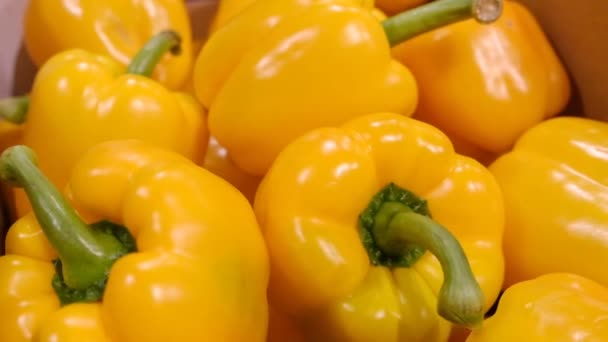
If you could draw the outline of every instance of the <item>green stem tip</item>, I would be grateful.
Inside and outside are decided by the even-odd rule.
[[[27,114],[29,107],[30,101],[29,96],[25,95],[26,96],[19,96],[6,98],[0,100],[0,117],[3,119],[15,124],[21,124],[26,121]]]
[[[154,69],[164,54],[168,52],[176,56],[181,54],[181,38],[179,34],[172,30],[165,30],[153,36],[133,58],[127,69],[127,73],[140,75],[148,77],[152,75]]]
[[[391,46],[395,46],[403,42],[416,36],[446,25],[473,18],[479,23],[488,24],[494,22],[500,17],[503,7],[503,0],[436,0],[403,12],[384,20],[382,24],[388,39]]]
[[[373,263],[388,266],[409,267],[427,250],[437,258],[443,270],[444,281],[440,290],[437,307],[439,315],[452,323],[468,327],[477,326],[483,319],[484,296],[481,289],[475,278],[465,254],[457,239],[446,229],[432,219],[425,202],[410,192],[391,184],[375,196],[367,209],[361,214],[360,221],[363,242]]]
[[[15,145],[5,150],[0,157],[0,179],[14,186],[25,190],[37,219],[46,237],[58,253],[60,261],[57,274],[52,284],[63,303],[78,301],[94,301],[101,298],[111,266],[119,257],[135,249],[134,240],[125,228],[105,221],[99,222],[90,226],[83,221],[58,190],[38,168],[33,150],[23,145]]]

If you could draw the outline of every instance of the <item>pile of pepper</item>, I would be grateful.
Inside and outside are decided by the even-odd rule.
[[[479,342],[512,341],[602,341],[608,339],[608,275],[599,264],[608,256],[608,125],[567,111],[572,89],[565,69],[537,21],[523,5],[507,0],[221,0],[205,41],[194,41],[185,1],[174,0],[117,0],[91,1],[29,0],[24,22],[26,51],[38,68],[31,92],[0,101],[0,176],[12,225],[5,236],[5,254],[0,257],[0,341],[344,341]]]

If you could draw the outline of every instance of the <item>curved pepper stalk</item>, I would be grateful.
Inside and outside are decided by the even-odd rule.
[[[444,281],[439,292],[437,313],[447,320],[456,324],[470,327],[479,325],[483,319],[484,296],[480,287],[475,278],[463,249],[451,233],[431,218],[425,201],[412,193],[393,184],[389,184],[374,197],[367,208],[360,216],[360,231],[363,243],[373,264],[391,267],[410,267],[428,250],[438,259],[444,274]]]
[[[135,241],[126,228],[107,221],[103,221],[90,225],[85,223],[62,195],[36,166],[36,156],[28,146],[16,145],[5,150],[0,157],[0,179],[16,187],[23,188],[27,194],[37,219],[48,240],[57,251],[60,259],[55,261],[56,274],[53,280],[53,287],[62,303],[98,301],[102,296],[110,269],[115,261],[122,256],[135,250]]]
[[[382,24],[388,39],[391,46],[397,45],[416,36],[440,27],[448,25],[456,22],[473,18],[479,23],[488,24],[497,20],[501,16],[503,5],[503,0],[437,0],[398,14],[383,21]]]

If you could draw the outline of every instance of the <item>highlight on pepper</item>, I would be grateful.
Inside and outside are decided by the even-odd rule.
[[[418,94],[416,82],[410,71],[391,57],[390,47],[426,32],[448,24],[472,18],[480,22],[489,23],[498,18],[502,10],[501,1],[437,0],[378,22],[371,6],[362,5],[357,2],[339,2],[280,0],[263,1],[243,2],[242,11],[227,10],[229,20],[218,16],[215,30],[203,47],[196,61],[193,73],[196,97],[208,109],[210,132],[230,153],[236,165],[248,173],[258,176],[264,175],[278,154],[290,141],[312,129],[340,124],[355,117],[375,112],[388,111],[408,116],[412,115],[416,108]]]
[[[23,341],[35,336],[38,340],[195,341],[265,341],[268,313],[266,295],[268,268],[264,244],[252,209],[242,194],[219,178],[176,153],[136,140],[115,140],[94,146],[75,166],[66,195],[62,194],[38,168],[34,151],[25,145],[10,146],[0,157],[0,179],[13,186],[23,188],[32,204],[33,212],[21,218],[11,226],[7,240],[6,255],[0,257],[0,287],[6,290],[0,297],[4,313],[0,317],[3,341]],[[217,247],[220,241],[231,241],[231,246]],[[229,207],[231,216],[221,213]]]
[[[174,30],[165,30],[151,37],[134,57],[126,68],[106,56],[79,49],[66,50],[53,56],[38,70],[30,94],[0,101],[0,118],[19,123],[23,128],[21,143],[30,147],[37,153],[40,167],[54,184],[60,187],[65,184],[72,166],[87,149],[98,143],[109,140],[133,138],[150,142],[177,152],[198,163],[202,163],[208,143],[206,111],[190,94],[172,91],[150,77],[164,56],[179,54],[184,43],[183,38]],[[14,189],[15,217],[23,216],[31,207],[22,189]]]
[[[476,328],[499,294],[503,282],[504,264],[502,248],[503,208],[499,187],[487,169],[472,159],[455,154],[447,136],[432,126],[395,113],[376,113],[354,119],[341,126],[313,130],[293,141],[281,152],[262,181],[255,196],[254,207],[268,247],[271,267],[269,297],[271,306],[297,323],[308,341],[343,341],[355,336],[357,341],[447,341],[453,325]]]
[[[504,1],[500,17],[489,25],[480,25],[476,20],[465,20],[438,28],[392,47],[392,56],[411,71],[415,78],[419,89],[419,101],[414,117],[437,127],[446,133],[454,143],[458,152],[483,161],[486,165],[511,148],[519,136],[528,129],[546,119],[558,115],[568,106],[572,91],[568,73],[558,54],[551,44],[550,37],[544,33],[540,24],[531,11],[518,1]],[[479,0],[492,8],[492,0]]]
[[[108,0],[100,1],[28,0],[24,6],[23,25],[23,41],[25,50],[35,66],[39,68],[55,55],[70,49],[81,49],[106,56],[124,67],[130,64],[142,45],[152,37],[162,31],[172,30],[179,34],[184,40],[181,45],[184,53],[177,55],[165,55],[150,76],[168,88],[174,90],[181,89],[188,78],[193,60],[192,53],[192,23],[188,11],[188,2],[181,0]]]

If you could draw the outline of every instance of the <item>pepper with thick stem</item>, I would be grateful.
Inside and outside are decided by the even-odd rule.
[[[96,144],[107,140],[132,138],[144,140],[177,152],[198,163],[202,163],[208,143],[208,134],[204,108],[191,96],[185,93],[172,92],[148,77],[161,58],[168,53],[179,53],[182,38],[175,32],[170,30],[161,32],[152,37],[126,68],[106,57],[81,50],[69,50],[54,56],[38,71],[31,93],[26,97],[14,98],[15,103],[21,103],[22,113],[3,111],[0,105],[0,116],[11,119],[4,114],[11,114],[13,118],[25,116],[21,143],[31,147],[38,155],[40,167],[54,184],[60,188],[64,186],[74,163],[86,150]],[[15,217],[20,217],[31,208],[22,189],[15,189]],[[4,100],[5,108],[9,108],[9,100]],[[29,97],[29,104],[24,103]]]
[[[430,125],[393,113],[378,113],[354,119],[337,128],[322,128],[308,132],[288,145],[280,154],[262,181],[253,204],[265,236],[271,260],[270,305],[299,324],[302,333],[313,341],[381,341],[438,342],[447,341],[452,325],[476,327],[500,293],[504,273],[502,235],[504,223],[502,199],[498,185],[488,170],[474,160],[454,153],[451,143],[443,133]]]
[[[414,113],[418,96],[416,82],[409,71],[390,57],[390,46],[440,26],[473,17],[482,22],[490,22],[498,18],[501,12],[501,1],[439,0],[380,22],[372,13],[372,8],[363,6],[357,1],[339,1],[264,0],[255,2],[225,23],[217,22],[218,29],[212,34],[198,56],[194,70],[194,87],[197,98],[209,111],[209,131],[229,152],[236,165],[248,173],[263,176],[283,147],[298,136],[311,129],[339,124],[358,116],[379,111],[390,111],[408,116]]]
[[[412,71],[419,89],[419,102],[414,117],[438,127],[450,137],[459,153],[475,158],[487,165],[497,157],[511,148],[519,136],[536,124],[563,111],[569,102],[572,92],[567,70],[534,16],[521,1],[504,1],[501,17],[490,25],[480,25],[472,19],[437,29],[393,47],[391,55]]]
[[[438,295],[437,312],[450,322],[465,326],[474,326],[482,322],[484,300],[481,290],[475,280],[463,250],[459,243],[449,231],[430,218],[426,204],[412,193],[391,183],[373,198],[370,205],[360,218],[362,240],[373,264],[391,267],[411,267],[427,249],[437,258],[444,274],[444,281]]]
[[[22,145],[9,147],[0,158],[0,177],[11,185],[24,187],[32,202],[34,212],[19,219],[10,229],[7,239],[7,255],[0,257],[0,304],[2,308],[0,340],[8,342],[37,340],[120,341],[265,341],[268,315],[266,294],[268,267],[264,243],[249,202],[232,186],[178,154],[137,140],[120,140],[102,143],[90,149],[77,163],[64,196],[54,187],[37,167],[32,150]],[[219,241],[232,241],[229,247]]]
[[[0,178],[14,187],[24,188],[40,226],[48,240],[58,253],[61,272],[53,283],[57,295],[63,304],[79,301],[96,301],[101,299],[109,271],[113,263],[123,255],[134,250],[134,241],[126,229],[108,222],[99,222],[90,226],[83,221],[62,195],[39,170],[35,163],[35,155],[29,147],[18,145],[5,150],[0,158]],[[104,224],[108,229],[98,229]],[[124,236],[123,242],[116,236]]]
[[[427,216],[415,212],[404,203],[389,200],[383,203],[373,217],[373,224],[371,232],[376,247],[388,256],[397,257],[409,256],[406,263],[398,264],[394,266],[408,267],[418,260],[424,250],[429,250],[439,261],[445,278],[438,296],[438,313],[450,322],[468,327],[477,325],[483,320],[483,295],[475,279],[461,246],[449,231]],[[405,192],[391,183],[384,191],[395,192]]]

